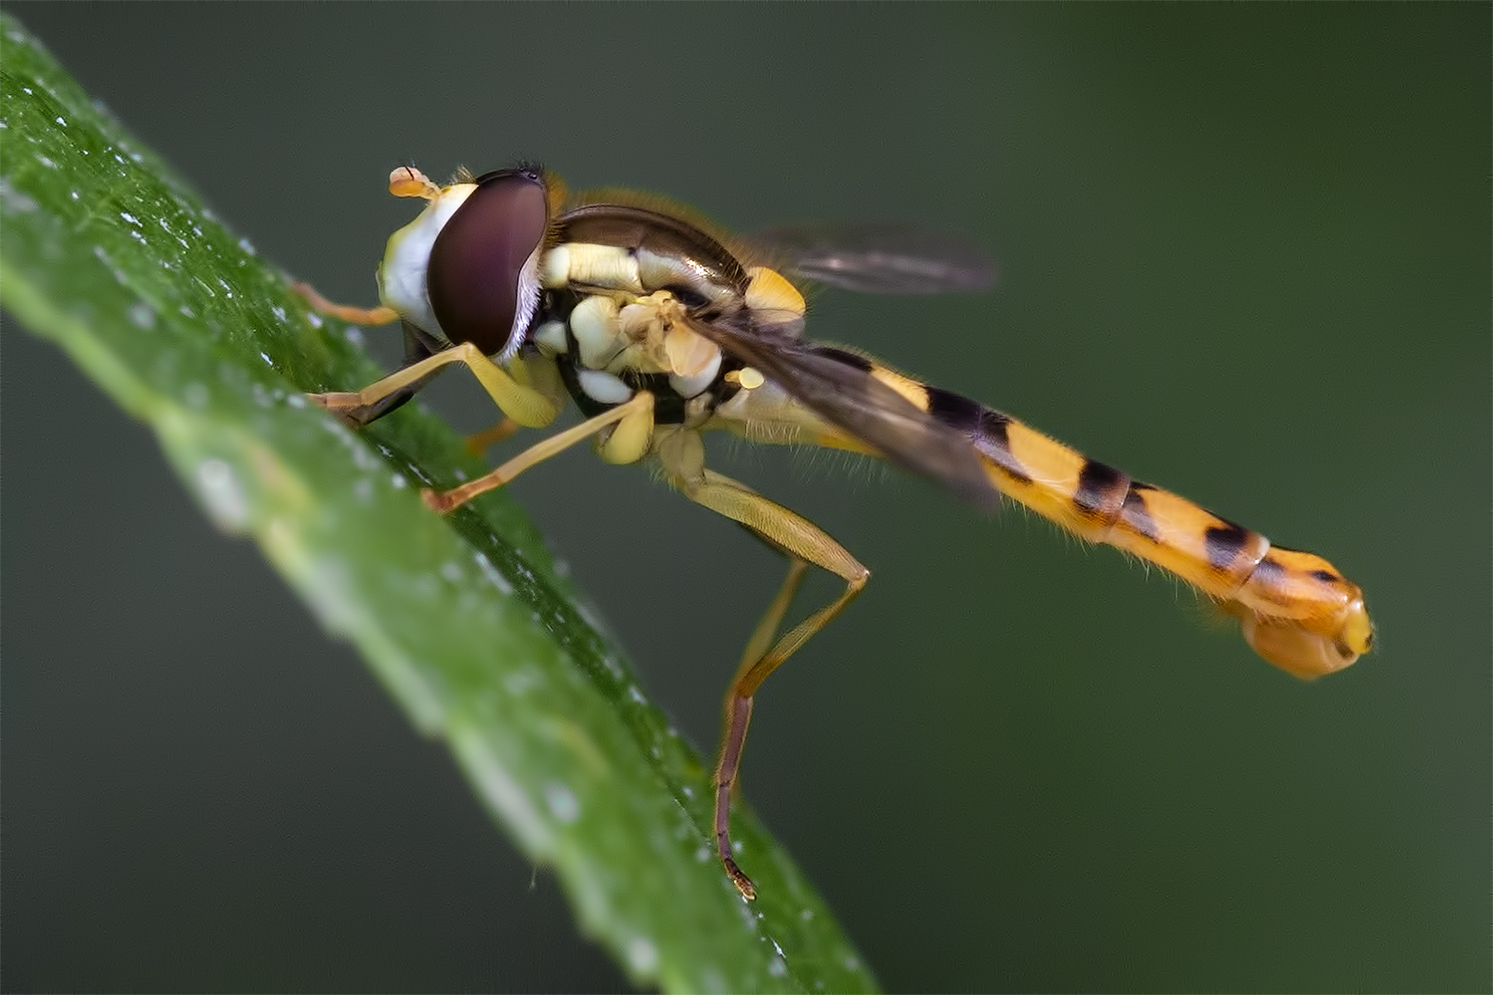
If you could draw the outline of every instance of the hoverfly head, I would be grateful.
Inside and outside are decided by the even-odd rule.
[[[538,305],[540,290],[537,270],[551,216],[544,175],[536,166],[523,166],[486,173],[475,180],[473,190],[449,218],[432,244],[427,273],[427,293],[435,316],[447,337],[454,342],[471,342],[487,354],[507,359],[516,353]]]
[[[517,353],[540,300],[538,268],[551,218],[551,200],[545,175],[538,167],[524,164],[438,188],[427,181],[416,191],[414,181],[403,181],[408,190],[391,188],[397,195],[425,197],[430,203],[417,219],[391,236],[379,275],[381,298],[405,319],[456,344],[468,342],[504,361]]]

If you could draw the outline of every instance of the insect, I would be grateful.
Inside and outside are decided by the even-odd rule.
[[[665,480],[686,497],[738,523],[789,560],[786,578],[749,640],[725,697],[721,747],[714,773],[714,832],[719,861],[744,898],[755,898],[755,887],[733,858],[728,813],[756,694],[764,679],[856,598],[871,574],[853,555],[809,520],[705,466],[703,433],[720,429],[756,442],[824,446],[874,456],[940,481],[977,507],[992,508],[1003,493],[1087,540],[1115,546],[1173,572],[1239,618],[1244,638],[1264,659],[1306,680],[1345,668],[1370,649],[1374,633],[1359,589],[1320,556],[1279,546],[1186,500],[1084,456],[998,411],[905,376],[868,357],[804,339],[805,300],[786,272],[862,291],[906,292],[972,289],[989,281],[983,257],[951,240],[898,229],[779,230],[754,239],[732,239],[680,208],[641,195],[612,192],[571,196],[555,176],[522,165],[438,185],[410,166],[391,173],[389,192],[428,201],[420,216],[390,237],[378,274],[381,305],[368,310],[331,304],[303,284],[298,287],[318,309],[357,323],[402,323],[407,357],[402,369],[357,392],[312,394],[313,400],[351,426],[363,426],[397,408],[450,363],[464,364],[506,417],[483,441],[550,424],[571,400],[586,417],[467,484],[423,495],[429,507],[445,513],[587,438],[603,460],[617,465],[655,460]],[[840,595],[785,630],[783,619],[809,566],[825,569],[845,582]]]

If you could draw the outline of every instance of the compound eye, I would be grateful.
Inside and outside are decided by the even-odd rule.
[[[476,188],[447,221],[432,245],[427,272],[427,291],[434,315],[452,343],[470,342],[489,355],[515,352],[538,302],[537,259],[549,221],[546,191],[542,178],[534,170],[507,170],[483,175]]]

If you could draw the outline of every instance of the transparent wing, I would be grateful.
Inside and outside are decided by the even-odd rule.
[[[975,505],[991,511],[998,505],[998,496],[969,440],[961,433],[941,423],[870,374],[872,364],[861,357],[769,330],[745,329],[729,323],[691,322],[691,327],[780,386],[788,394],[828,422],[873,447],[887,460],[902,469],[938,480]]]
[[[820,224],[774,227],[744,236],[746,242],[790,275],[862,293],[909,294],[982,291],[994,285],[997,273],[995,264],[983,250],[951,234],[915,226],[892,224]]]

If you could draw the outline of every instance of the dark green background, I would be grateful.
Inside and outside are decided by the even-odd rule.
[[[627,185],[667,193],[739,229],[810,219],[904,219],[958,231],[990,249],[1003,270],[997,294],[933,299],[815,298],[810,329],[1020,416],[1091,453],[1290,544],[1320,551],[1366,588],[1382,648],[1343,676],[1303,686],[1262,663],[1172,580],[1071,540],[1015,509],[990,522],[927,485],[840,458],[721,447],[717,465],[819,521],[876,573],[863,599],[769,683],[760,699],[745,771],[747,795],[818,883],[891,990],[1488,990],[1490,862],[1490,15],[1488,6],[102,6],[7,4],[97,96],[179,169],[258,251],[337,298],[370,303],[383,239],[413,211],[383,191],[389,168],[410,160],[435,175],[538,157],[578,186]],[[124,419],[53,350],[6,326],[3,338],[3,988],[8,989],[589,989],[623,984],[603,956],[575,934],[551,876],[528,866],[487,822],[441,748],[418,739],[346,647],[326,640],[247,543],[217,537],[167,470],[146,430]],[[648,480],[574,451],[514,486],[633,657],[647,687],[705,752],[713,749],[719,692],[781,568],[746,537]],[[479,390],[455,374],[430,394],[465,429],[490,419]],[[395,333],[369,336],[392,361]]]

